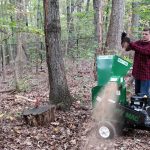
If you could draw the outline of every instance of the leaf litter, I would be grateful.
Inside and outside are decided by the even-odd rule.
[[[149,137],[150,139],[150,133],[147,131],[135,130],[132,132],[125,132],[123,135],[111,140],[107,140],[97,139],[94,134],[94,121],[92,117],[91,92],[91,88],[96,85],[93,74],[93,62],[86,60],[79,61],[78,63],[70,63],[66,62],[68,68],[66,68],[67,74],[67,78],[70,91],[72,95],[77,101],[74,101],[70,111],[65,112],[61,111],[56,111],[56,118],[54,122],[49,123],[49,125],[45,126],[32,127],[25,124],[21,117],[21,112],[26,108],[33,107],[34,103],[23,99],[16,99],[15,94],[26,97],[33,100],[37,97],[40,97],[40,103],[44,104],[48,102],[48,81],[47,70],[41,72],[37,75],[26,72],[27,76],[30,77],[29,83],[31,87],[30,90],[24,92],[18,93],[13,92],[7,93],[0,93],[0,150],[65,150],[108,150],[112,149],[121,150],[137,150],[141,149],[148,150],[150,146]],[[0,89],[5,90],[11,87],[10,82],[12,82],[12,78],[11,74],[7,77],[8,83],[0,83]],[[94,143],[89,143],[89,139],[88,135],[90,135],[90,139],[93,139]],[[0,77],[0,78],[2,82],[1,75]]]

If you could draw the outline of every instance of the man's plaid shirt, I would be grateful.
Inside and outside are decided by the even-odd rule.
[[[129,45],[130,48],[135,51],[134,60],[133,69],[132,73],[133,75],[136,79],[145,80],[150,80],[150,40],[149,42],[145,42],[140,40],[141,41],[131,42]]]

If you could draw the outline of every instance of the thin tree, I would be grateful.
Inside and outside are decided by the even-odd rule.
[[[39,54],[40,50],[39,52],[40,46],[40,37],[37,37],[37,41],[36,52],[36,73],[38,73],[39,64],[38,60],[39,58]],[[40,0],[38,0],[37,3],[37,27],[39,30],[40,26]]]
[[[86,12],[90,11],[89,10],[90,0],[87,0],[86,7]]]
[[[15,75],[16,89],[19,90],[20,90],[19,84],[19,80],[22,78],[23,68],[26,62],[26,59],[25,54],[23,50],[22,45],[23,39],[21,31],[21,21],[23,21],[23,12],[22,14],[23,6],[23,0],[19,1],[21,0],[17,0],[17,11],[16,18],[18,25],[17,23],[17,28],[18,30],[16,36],[17,50],[17,54],[15,60]]]
[[[74,0],[66,0],[67,9],[66,7],[67,11],[67,30],[68,34],[67,49],[67,54],[70,54],[73,59],[72,51],[71,51],[74,46],[74,42],[73,39],[75,38],[74,27],[74,20],[73,15],[74,9],[75,5],[74,7],[75,3],[74,5]]]
[[[97,73],[96,68],[96,64],[95,64],[97,56],[100,54],[102,54],[102,1],[100,0],[93,0],[94,17],[95,35],[95,40],[98,45],[98,49],[97,47],[95,53],[94,69],[93,73],[94,73],[95,80],[97,80],[96,71]]]
[[[2,69],[3,81],[5,81],[6,77],[6,56],[5,58],[6,54],[5,47],[3,43],[5,40],[5,34],[4,33],[6,32],[1,32],[1,38],[0,45],[2,43],[1,47],[1,51],[2,63]],[[5,16],[4,12],[5,8],[4,9],[5,4],[4,6],[4,1],[1,1],[1,12],[2,16]]]
[[[110,15],[111,8],[110,10],[111,4],[111,0],[108,0],[106,4],[105,2],[106,11],[105,9],[106,12],[104,13],[106,13],[104,22],[105,24],[104,23],[105,31],[105,36],[108,30],[109,21],[110,17],[109,19]]]
[[[5,83],[6,77],[6,60],[5,55],[6,57],[5,52],[4,45],[2,45],[2,70],[3,80]]]
[[[84,3],[84,0],[77,0],[76,4],[77,2],[76,6],[77,4],[77,12],[81,12],[83,8],[82,7],[82,3]]]
[[[138,13],[137,10],[139,6],[139,3],[137,2],[132,2],[132,19],[131,23],[132,21],[132,26],[131,31],[133,35],[137,37],[138,34],[137,34],[139,26],[139,20],[140,18]]]
[[[98,45],[98,50],[97,48],[96,54],[97,54],[101,53],[102,45],[102,1],[100,0],[93,0],[94,15],[94,19],[95,31],[95,41],[96,41]]]
[[[65,73],[65,69],[63,59],[61,48],[60,39],[61,41],[61,28],[60,24],[59,5],[59,0],[44,0],[43,2],[44,6],[45,20],[45,33],[46,51],[47,61],[49,77],[50,91],[49,96],[50,104],[53,104],[58,105],[64,108],[65,109],[69,109],[71,105],[72,101],[69,90],[68,91],[67,81]]]

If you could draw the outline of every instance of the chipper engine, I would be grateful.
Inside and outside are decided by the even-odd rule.
[[[139,93],[140,94],[136,95],[131,96],[127,101],[126,94],[126,86],[124,78],[127,73],[131,68],[132,64],[129,62],[116,55],[106,55],[104,56],[98,56],[97,59],[97,75],[98,83],[96,87],[92,88],[92,98],[93,110],[95,114],[97,123],[96,132],[96,134],[100,137],[105,139],[112,138],[116,135],[121,133],[124,129],[135,129],[150,130],[150,107],[148,104],[149,98],[147,95],[143,95]]]

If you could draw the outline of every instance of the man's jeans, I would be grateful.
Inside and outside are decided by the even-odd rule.
[[[150,96],[150,80],[139,80],[135,79],[135,94],[141,93],[139,94],[144,95]]]

